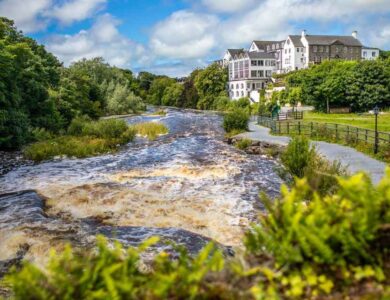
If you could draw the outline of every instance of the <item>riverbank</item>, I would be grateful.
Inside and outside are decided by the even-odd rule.
[[[368,174],[372,179],[374,183],[378,183],[382,179],[385,174],[386,163],[381,162],[370,157],[350,147],[319,141],[312,141],[311,144],[315,146],[317,150],[317,152],[330,161],[338,161],[352,174],[362,171]],[[291,138],[286,136],[275,136],[270,134],[270,129],[256,124],[257,123],[253,121],[249,123],[249,132],[243,133],[236,136],[235,138],[247,138],[256,141],[260,141],[285,146],[288,144]]]

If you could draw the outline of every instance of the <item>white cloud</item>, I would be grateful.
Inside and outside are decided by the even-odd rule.
[[[201,0],[202,4],[212,11],[226,13],[235,13],[243,10],[250,7],[254,4],[255,4],[255,0]]]
[[[69,24],[73,22],[83,20],[91,17],[97,12],[101,10],[106,2],[106,0],[73,0],[62,3],[62,5],[55,5],[52,9],[48,14],[48,16],[54,18],[58,19],[61,23],[65,24]]]
[[[159,56],[170,57],[179,59],[184,58],[197,58],[208,54],[216,45],[215,30],[218,23],[218,18],[214,16],[205,14],[199,14],[187,11],[177,11],[168,18],[155,26],[150,43],[155,54]]]
[[[52,0],[0,0],[0,15],[8,18],[14,20],[19,29],[25,32],[34,32],[45,28],[47,24],[47,20],[43,16],[44,12],[49,8],[52,3]]]
[[[147,63],[149,59],[146,55],[144,47],[121,35],[116,28],[118,21],[109,14],[105,14],[97,19],[93,25],[89,30],[82,30],[73,35],[59,35],[51,37],[47,42],[47,48],[61,59],[67,65],[83,58],[103,57],[108,62],[113,65],[120,67],[129,67],[132,61],[138,61],[138,63]]]

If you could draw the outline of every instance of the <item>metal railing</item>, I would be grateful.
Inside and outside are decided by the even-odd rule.
[[[266,116],[258,116],[258,123],[263,126],[270,128],[273,134],[280,134],[293,135],[295,134],[308,136],[314,139],[323,139],[338,142],[344,142],[349,145],[352,145],[362,143],[380,147],[390,147],[390,133],[371,130],[352,126],[333,123],[304,122],[302,121],[278,121]]]

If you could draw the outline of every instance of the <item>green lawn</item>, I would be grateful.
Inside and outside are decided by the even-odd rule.
[[[342,124],[364,128],[370,129],[374,129],[375,125],[375,119],[374,115],[368,114],[330,114],[310,112],[305,112],[304,117],[304,121],[307,122],[335,123]],[[385,113],[378,116],[378,131],[390,132],[390,113]]]

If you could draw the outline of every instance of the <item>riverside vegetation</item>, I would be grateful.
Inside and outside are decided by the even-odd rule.
[[[110,119],[94,121],[86,117],[77,117],[71,123],[66,134],[58,137],[53,137],[47,132],[41,130],[37,131],[35,139],[39,141],[28,146],[24,149],[24,154],[26,158],[36,161],[40,161],[45,160],[59,156],[76,157],[80,158],[92,156],[104,153],[117,151],[120,146],[132,141],[137,134],[144,136],[153,141],[159,134],[164,134],[168,133],[167,127],[161,123],[151,122],[142,123],[129,126],[124,120],[116,119]]]

